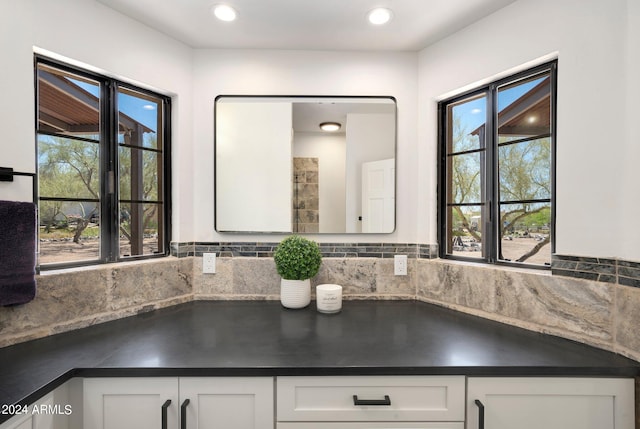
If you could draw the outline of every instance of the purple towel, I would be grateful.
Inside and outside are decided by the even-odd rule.
[[[0,201],[0,305],[4,306],[8,305],[21,304],[31,301],[35,297],[36,287],[35,273],[36,257],[36,207],[34,203],[4,201]]]

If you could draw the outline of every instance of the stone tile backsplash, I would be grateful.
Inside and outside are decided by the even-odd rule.
[[[566,278],[558,278],[545,274],[520,270],[503,270],[490,267],[465,264],[454,264],[443,261],[430,261],[422,264],[419,274],[417,295],[427,301],[469,310],[498,320],[507,321],[534,330],[567,337],[599,346],[605,346],[612,343],[614,337],[613,332],[615,286],[607,283]]]
[[[637,310],[640,306],[640,263],[609,259],[554,256],[551,271],[525,270],[437,259],[437,246],[405,243],[320,243],[324,259],[319,273],[312,281],[313,286],[323,283],[337,283],[343,286],[344,299],[416,299],[532,330],[572,339],[616,352],[640,360],[640,336],[636,333],[640,320]],[[46,273],[38,276],[38,292],[35,300],[26,305],[0,308],[0,347],[192,300],[278,300],[280,279],[271,256],[277,243],[191,243],[172,243],[173,257]],[[395,253],[409,255],[408,276],[394,276],[392,257]],[[216,274],[203,274],[201,254],[207,252],[217,252]]]
[[[193,261],[189,258],[162,258],[151,260],[118,264],[113,264],[47,273],[37,276],[37,291],[36,298],[28,304],[9,307],[0,307],[0,347],[87,326],[193,300]]]
[[[223,257],[217,258],[216,275],[202,274],[202,258],[194,258],[194,269],[193,278],[195,299],[279,299],[280,277],[277,273],[275,265],[271,258],[251,257]],[[415,287],[412,280],[412,266],[408,276],[393,276],[393,260],[380,258],[338,258],[324,257],[319,273],[312,280],[312,287],[325,283],[342,284],[345,299],[370,297],[375,298],[392,297],[396,298],[415,299]]]
[[[404,243],[318,243],[323,257],[336,258],[392,258],[397,254],[404,254],[411,258],[437,258],[437,246],[420,244]],[[204,253],[215,253],[221,257],[264,257],[269,258],[273,256],[273,252],[278,243],[274,242],[222,242],[206,243],[196,242],[172,245],[172,255],[177,257],[200,256]]]
[[[599,258],[565,255],[552,255],[552,261],[551,268],[554,275],[564,276],[617,284],[634,287],[640,287],[640,262],[634,262],[611,258]]]

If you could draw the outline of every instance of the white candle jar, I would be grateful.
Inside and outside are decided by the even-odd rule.
[[[341,311],[342,305],[342,286],[335,284],[321,284],[316,287],[316,292],[317,308],[320,313],[336,313]]]

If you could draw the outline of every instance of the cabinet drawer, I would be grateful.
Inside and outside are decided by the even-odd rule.
[[[389,421],[425,422],[444,421],[452,422],[464,421],[465,389],[465,378],[461,376],[370,376],[337,377],[328,376],[324,377],[277,377],[277,411],[278,421],[284,422],[289,421]],[[382,405],[388,397],[388,404]]]
[[[464,422],[428,422],[422,423],[418,422],[410,423],[406,423],[368,422],[353,422],[347,423],[317,422],[313,423],[287,422],[278,422],[277,429],[406,429],[464,429]]]

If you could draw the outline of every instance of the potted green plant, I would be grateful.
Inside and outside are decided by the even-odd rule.
[[[273,255],[277,271],[281,278],[281,290],[280,297],[282,305],[287,308],[303,308],[309,305],[311,296],[311,288],[310,279],[318,273],[321,263],[322,256],[318,244],[314,241],[308,239],[297,235],[291,235],[282,240],[276,248]]]

